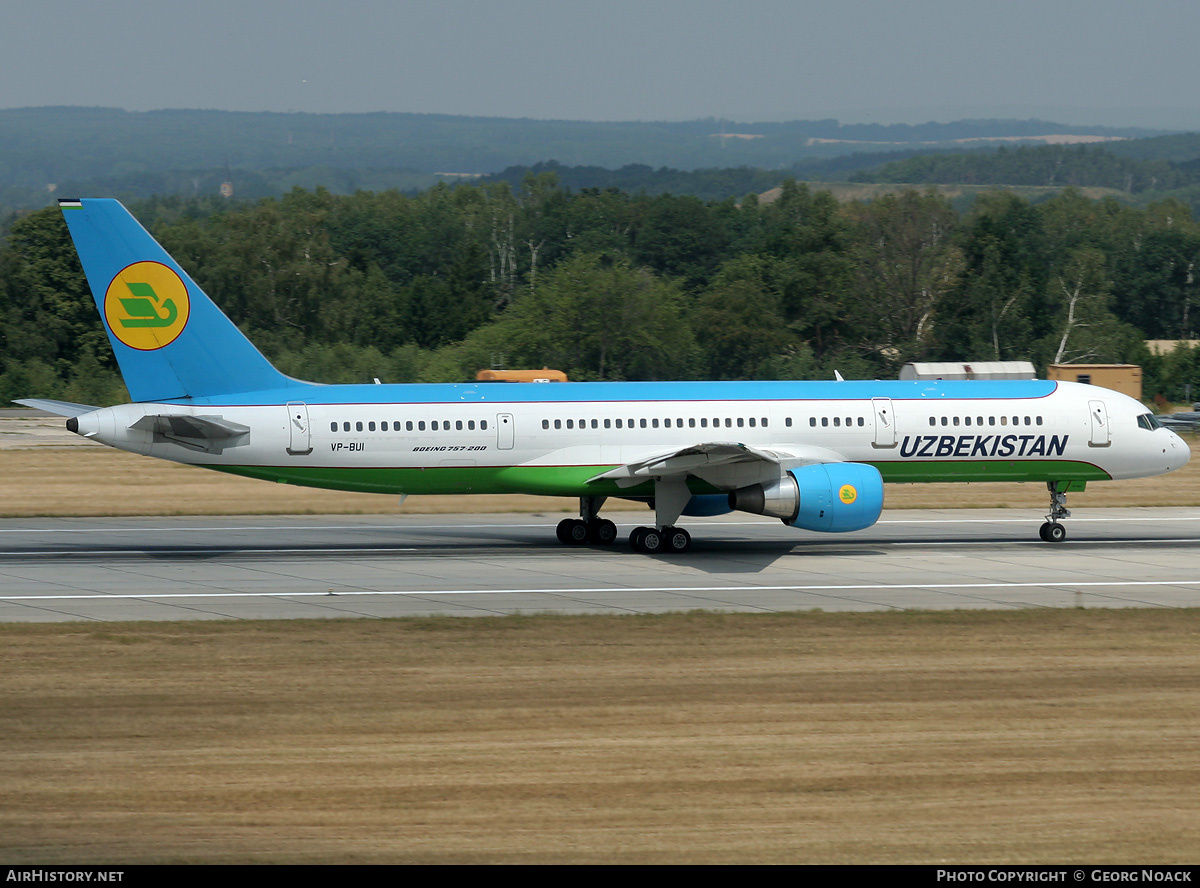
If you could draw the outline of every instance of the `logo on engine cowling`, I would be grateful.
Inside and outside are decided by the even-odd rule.
[[[856,501],[858,494],[857,490],[853,485],[845,484],[839,488],[839,498],[842,503],[848,505]]]
[[[104,298],[104,317],[113,335],[124,345],[143,351],[155,350],[167,346],[181,334],[189,318],[190,304],[186,285],[174,270],[158,262],[142,261],[128,266],[116,275],[110,283]]]

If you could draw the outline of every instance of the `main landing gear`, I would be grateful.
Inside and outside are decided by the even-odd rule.
[[[560,542],[567,545],[583,545],[587,544],[610,545],[615,542],[617,535],[616,525],[610,520],[599,518],[598,512],[606,497],[580,497],[580,519],[565,519],[558,524],[556,534]]]
[[[691,494],[680,479],[676,482],[656,481],[655,507],[657,524],[651,527],[637,527],[629,536],[631,547],[636,551],[648,554],[681,554],[689,550],[692,542],[690,534],[682,528],[674,526],[672,522],[678,518]],[[598,511],[607,498],[602,496],[586,496],[580,498],[580,518],[565,519],[558,524],[556,534],[561,543],[573,546],[592,545],[611,545],[617,537],[617,526],[609,520],[599,518]]]
[[[673,526],[668,526],[661,529],[653,527],[638,527],[630,534],[630,543],[633,550],[649,554],[667,553],[678,554],[686,552],[691,546],[691,536],[685,529]]]
[[[1071,513],[1066,507],[1066,492],[1059,487],[1065,488],[1066,484],[1062,482],[1047,482],[1047,487],[1051,495],[1051,505],[1046,522],[1039,528],[1039,537],[1046,542],[1062,542],[1066,537],[1066,528],[1059,522],[1061,518],[1070,517]]]

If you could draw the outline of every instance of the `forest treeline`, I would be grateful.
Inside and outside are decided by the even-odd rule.
[[[282,371],[322,382],[464,381],[486,366],[557,367],[575,379],[820,378],[894,378],[902,362],[925,360],[1030,360],[1041,369],[1051,362],[1134,362],[1144,365],[1146,394],[1180,401],[1185,386],[1200,381],[1200,350],[1183,349],[1165,358],[1148,355],[1143,339],[1195,339],[1200,229],[1185,204],[1167,199],[1139,209],[1111,199],[1093,201],[1070,189],[1036,205],[1005,191],[984,193],[964,213],[933,192],[908,191],[841,205],[829,194],[786,179],[776,200],[704,201],[694,197],[563,186],[554,172],[528,173],[517,188],[505,182],[436,186],[414,195],[385,191],[344,195],[296,189],[283,197],[242,204],[173,197],[142,201],[130,208],[182,265]],[[101,405],[125,398],[106,338],[58,209],[50,208],[12,220],[0,245],[0,399],[38,395]]]

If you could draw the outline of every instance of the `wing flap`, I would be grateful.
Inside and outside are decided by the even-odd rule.
[[[635,486],[653,479],[685,478],[691,476],[704,480],[718,489],[729,490],[775,478],[784,470],[807,464],[846,461],[843,455],[825,448],[802,447],[797,451],[766,450],[735,442],[708,442],[677,450],[659,453],[619,466],[591,478],[588,482],[611,481],[623,488]]]

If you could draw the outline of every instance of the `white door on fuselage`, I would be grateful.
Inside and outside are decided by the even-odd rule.
[[[891,399],[882,398],[872,400],[875,430],[873,443],[875,447],[894,447],[897,442],[895,423],[893,412],[893,407]]]
[[[288,412],[289,444],[287,452],[292,455],[306,455],[312,452],[311,435],[307,405],[302,402],[290,402],[286,405]]]
[[[1092,446],[1108,446],[1111,442],[1110,424],[1105,402],[1100,400],[1089,400],[1091,435],[1089,443]]]
[[[499,414],[497,417],[497,445],[498,449],[505,450],[513,449],[514,445],[514,423],[512,414]]]

